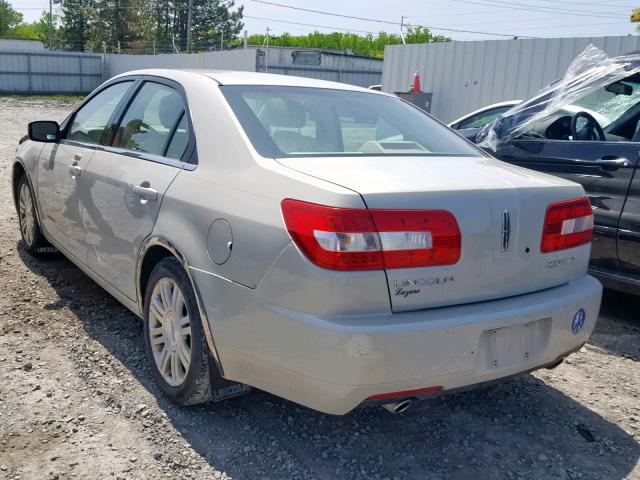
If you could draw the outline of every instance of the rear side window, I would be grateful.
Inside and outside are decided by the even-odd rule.
[[[167,150],[165,156],[170,158],[179,159],[181,158],[188,145],[189,135],[188,124],[186,114],[184,112],[177,126]]]
[[[186,121],[184,104],[182,98],[176,90],[166,85],[150,82],[146,82],[138,92],[127,109],[120,123],[113,146],[132,151],[162,156],[166,155],[178,159],[183,155],[188,142],[188,125]]]
[[[111,128],[109,121],[118,105],[126,93],[133,83],[132,80],[115,84],[103,90],[81,107],[75,115],[68,131],[66,139],[91,144],[109,144],[111,141]]]
[[[304,87],[247,85],[220,86],[220,88],[254,147],[262,156],[275,158],[309,156],[396,156],[400,155],[425,156],[436,155],[481,156],[478,150],[450,130],[419,110],[395,97],[368,92]]]

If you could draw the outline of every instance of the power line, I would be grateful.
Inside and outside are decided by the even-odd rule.
[[[368,18],[323,11],[292,6],[265,0],[251,0],[255,2],[279,7],[331,16],[346,18],[370,22],[373,22],[397,26],[401,26],[401,22],[396,22],[385,20]],[[439,27],[428,25],[419,25],[415,24],[409,26],[427,28],[433,30],[439,30],[458,33],[468,33],[512,38],[517,35],[507,34],[503,34],[488,32]]]
[[[498,0],[484,0],[489,1],[493,3],[486,3],[469,0],[453,0],[451,1],[462,3],[485,6],[498,7],[524,11],[543,12],[558,13],[556,14],[579,16],[610,18],[626,18],[626,15],[620,15],[616,14],[612,15],[601,12],[594,12],[590,13],[585,11],[562,9],[557,9],[549,7],[537,6],[537,7],[530,4],[514,4],[510,2],[502,2]]]
[[[356,16],[328,12],[305,8],[282,4],[264,0],[251,0],[257,3],[260,3],[295,10],[332,16],[353,19],[371,22],[374,22],[392,25],[400,25],[400,22],[395,22],[384,20],[367,18]]]
[[[466,23],[456,23],[452,25],[445,25],[445,27],[449,27],[454,28],[466,26],[486,25],[498,23],[514,23],[514,19],[512,17],[511,19],[493,20],[476,22]],[[531,18],[518,19],[517,22],[534,22],[552,20],[559,18],[556,16],[551,17]],[[426,16],[405,16],[405,18],[426,18]],[[504,13],[504,11],[500,11],[499,13]],[[475,11],[472,15],[476,15]]]
[[[518,37],[527,38],[535,38],[533,37],[524,37],[519,35],[509,34],[504,34],[489,32],[470,30],[458,29],[452,28],[438,27],[429,25],[419,24],[421,25],[413,24],[407,24],[408,27],[418,27],[427,28],[430,30],[439,30],[448,32],[461,33],[466,33],[486,35],[493,36],[505,37],[510,38]]]
[[[618,18],[618,17],[627,19],[628,15],[620,13],[609,13],[601,11],[581,10],[570,9],[562,7],[548,6],[539,5],[535,4],[523,3],[516,3],[510,2],[503,0],[489,0],[491,4],[512,5],[534,8],[543,9],[546,11],[560,12],[564,12],[572,14],[578,13],[581,14],[591,14],[595,16],[601,15],[602,16],[609,16]]]
[[[277,19],[247,15],[243,15],[243,18],[253,19],[266,21],[290,25],[295,25],[334,30],[339,30],[349,32],[354,32],[367,34],[371,34],[380,33],[375,31],[369,30],[362,30],[350,28],[342,28],[333,26],[312,24],[289,21]]]
[[[435,14],[431,15],[415,15],[403,16],[406,18],[424,18],[447,17],[459,17],[459,14]],[[491,11],[473,12],[473,15],[483,15],[492,14],[503,13],[503,10],[489,10]]]
[[[339,30],[351,32],[366,33],[377,33],[370,31],[353,29],[351,28],[341,28],[332,26],[328,26],[312,24],[281,20],[270,18],[254,16],[247,15],[243,15],[243,18],[254,19],[268,21],[277,23],[297,25],[310,27],[330,29],[335,30]]]
[[[601,22],[599,23],[594,23],[579,25],[576,24],[572,25],[572,28],[579,28],[596,26],[611,25],[619,25],[619,22]],[[559,28],[566,28],[566,25],[554,25],[550,26],[537,26],[520,28],[520,30],[539,30]]]
[[[601,3],[574,1],[563,0],[562,2],[563,4],[582,5],[596,6],[610,8],[612,7],[617,8],[633,8],[633,5],[617,5],[609,3]],[[536,0],[540,1],[557,4],[559,0]]]
[[[514,24],[514,19],[504,19],[502,20],[495,20],[483,22],[477,22],[457,24],[451,25],[451,27],[463,27],[469,25],[469,26],[476,25],[484,25],[500,23],[509,23]],[[530,22],[545,21],[557,19],[557,17],[553,17],[533,18],[529,18],[516,21],[520,22]],[[522,28],[518,27],[519,30],[522,30]]]
[[[532,18],[518,19],[517,22],[539,22],[543,21],[556,20],[564,22],[562,25],[552,25],[548,28],[558,28],[562,27],[566,28],[566,19],[563,17],[554,16],[552,17]],[[500,23],[514,23],[515,19],[502,20],[497,20],[482,22],[478,22],[458,24],[451,25],[451,27],[463,27],[469,25],[484,25]],[[585,24],[572,24],[572,27],[597,26],[598,25],[620,25],[619,20],[614,22],[605,22]],[[540,27],[532,27],[526,26],[524,27],[518,27],[518,30],[530,30],[536,28],[542,29],[547,27],[546,26]]]

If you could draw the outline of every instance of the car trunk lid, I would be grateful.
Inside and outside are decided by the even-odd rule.
[[[386,270],[393,311],[401,311],[481,301],[526,293],[562,284],[586,272],[590,245],[544,254],[540,252],[540,245],[546,209],[550,203],[581,197],[584,193],[579,185],[548,175],[523,169],[486,157],[415,157],[411,156],[381,157],[314,157],[278,159],[280,163],[290,168],[359,192],[369,209],[413,209],[446,210],[456,217],[462,236],[460,261],[452,265],[393,269]]]

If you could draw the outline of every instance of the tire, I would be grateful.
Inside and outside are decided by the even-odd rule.
[[[162,260],[156,265],[150,276],[145,293],[144,312],[144,329],[145,349],[155,381],[164,394],[173,402],[179,405],[192,405],[209,401],[212,397],[210,375],[211,369],[215,368],[209,358],[209,351],[193,288],[181,264],[173,256]]]
[[[54,250],[50,243],[46,239],[41,230],[36,213],[34,196],[26,175],[21,176],[18,186],[17,211],[20,230],[24,247],[27,252],[34,256],[41,256]]]

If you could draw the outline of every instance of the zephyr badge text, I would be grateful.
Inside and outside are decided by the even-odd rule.
[[[420,293],[422,287],[426,286],[450,284],[455,282],[455,279],[453,275],[445,275],[443,276],[433,277],[408,280],[410,279],[402,280],[394,280],[393,284],[394,288],[394,295],[399,296],[407,297],[411,295]]]

